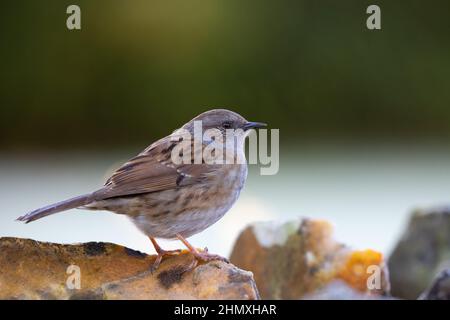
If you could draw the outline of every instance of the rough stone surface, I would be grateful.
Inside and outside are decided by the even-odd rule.
[[[450,269],[446,269],[441,272],[436,278],[433,282],[429,289],[424,292],[419,299],[428,300],[450,300]]]
[[[257,223],[248,227],[240,234],[232,252],[230,260],[236,265],[253,272],[262,299],[299,299],[320,289],[335,280],[341,280],[359,293],[365,295],[386,295],[389,291],[389,281],[387,271],[382,255],[378,252],[372,250],[354,251],[332,239],[332,226],[326,221],[304,219],[281,224],[271,222]],[[374,265],[379,275],[377,284],[368,278],[373,274],[368,272],[368,267]],[[368,280],[377,287],[368,289]]]
[[[148,269],[156,257],[144,254],[118,245],[106,243],[90,243],[71,245],[65,245],[39,242],[25,239],[9,238],[0,238],[0,299],[259,299],[258,293],[251,272],[243,271],[230,264],[217,261],[200,264],[187,252],[165,258],[156,272],[152,274]],[[80,289],[73,288],[77,283],[75,279],[77,266],[80,271]]]
[[[335,280],[314,292],[310,294],[307,294],[301,299],[306,300],[374,300],[387,299],[391,300],[393,298],[383,296],[375,295],[368,295],[362,292],[351,287],[345,282],[341,280]]]
[[[425,289],[429,287],[431,282],[436,275],[445,268],[445,261],[450,261],[450,208],[440,208],[428,210],[418,210],[412,215],[406,230],[390,256],[388,263],[391,277],[392,291],[392,295],[398,297],[406,299],[416,299]]]

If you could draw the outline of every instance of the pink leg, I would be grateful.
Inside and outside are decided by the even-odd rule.
[[[155,260],[155,261],[151,267],[151,272],[153,273],[159,266],[161,262],[163,257],[167,255],[175,255],[180,253],[182,251],[180,250],[165,250],[160,247],[154,238],[150,237],[149,237],[157,253],[157,257]]]
[[[208,253],[207,247],[203,252],[200,252],[194,247],[183,237],[179,234],[177,234],[177,238],[184,244],[195,258],[202,261],[209,261],[216,260],[223,261],[229,263],[228,259],[225,258],[215,254],[212,254]]]

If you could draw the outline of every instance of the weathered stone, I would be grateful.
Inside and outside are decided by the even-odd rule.
[[[444,268],[441,264],[450,259],[450,208],[440,208],[442,209],[420,210],[415,211],[411,217],[407,229],[404,233],[390,256],[388,263],[391,277],[392,291],[393,296],[408,299],[415,299],[428,287],[435,276]]]
[[[368,300],[391,299],[393,298],[377,295],[368,295],[360,291],[355,289],[350,286],[345,282],[341,280],[335,280],[325,285],[325,286],[310,294],[306,294],[302,299],[305,300]]]
[[[436,278],[433,282],[429,289],[426,290],[420,297],[420,299],[425,300],[450,300],[450,269],[446,269],[441,272]]]
[[[389,293],[389,282],[386,268],[381,254],[372,250],[354,251],[332,239],[332,227],[328,222],[316,220],[303,219],[286,223],[281,225],[272,222],[256,223],[246,228],[240,235],[231,254],[231,261],[238,266],[252,271],[262,298],[267,299],[299,299],[323,287],[332,281],[338,279],[342,280],[352,288],[363,294],[382,295]],[[378,278],[372,277],[370,266],[375,266]],[[375,286],[368,289],[368,281]]]
[[[89,243],[73,245],[65,245],[39,242],[25,239],[9,238],[0,238],[0,299],[259,299],[258,293],[251,272],[243,271],[230,264],[217,261],[199,264],[190,253],[184,251],[178,255],[164,258],[160,266],[154,274],[148,270],[156,256],[150,256],[118,245],[107,243]],[[74,279],[78,267],[80,272],[80,289],[73,288],[77,283]]]

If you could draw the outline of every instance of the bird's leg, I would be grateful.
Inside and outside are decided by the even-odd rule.
[[[160,247],[156,241],[155,238],[149,237],[157,253],[157,256],[152,266],[151,267],[151,272],[153,273],[159,266],[161,262],[163,257],[167,255],[175,255],[180,253],[181,251],[180,249],[174,250],[165,250]]]
[[[184,244],[195,258],[202,261],[209,261],[216,260],[223,261],[229,263],[228,259],[218,255],[208,253],[207,247],[203,250],[205,251],[200,252],[187,241],[184,237],[179,234],[176,234],[177,238]]]

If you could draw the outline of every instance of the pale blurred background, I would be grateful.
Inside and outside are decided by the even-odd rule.
[[[109,213],[73,210],[26,225],[13,221],[16,217],[38,207],[99,188],[109,172],[158,138],[164,136],[200,112],[212,107],[228,107],[255,121],[263,121],[280,130],[281,147],[280,172],[274,176],[260,176],[258,166],[252,166],[247,185],[239,201],[221,222],[191,239],[196,246],[207,246],[211,251],[227,256],[238,233],[250,222],[262,220],[285,220],[299,216],[327,219],[334,223],[337,239],[357,248],[373,248],[388,253],[403,229],[409,213],[414,208],[449,204],[450,197],[450,44],[448,40],[450,3],[446,1],[376,1],[382,10],[382,31],[368,31],[365,26],[367,1],[260,0],[242,1],[76,1],[82,12],[82,31],[68,31],[65,26],[67,1],[23,1],[0,4],[0,191],[2,208],[0,212],[0,236],[16,236],[55,242],[109,241],[151,253],[151,244],[126,218]],[[182,247],[178,242],[168,242],[165,247]]]

